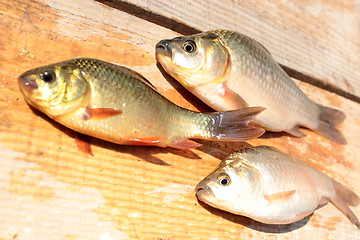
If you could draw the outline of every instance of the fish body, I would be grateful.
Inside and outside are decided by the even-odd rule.
[[[196,192],[198,199],[214,207],[236,214],[245,216],[267,224],[288,224],[298,221],[314,212],[317,207],[325,204],[330,201],[335,205],[358,227],[360,226],[359,221],[346,204],[357,205],[360,201],[359,197],[346,187],[305,163],[289,156],[274,149],[264,146],[259,146],[245,149],[232,154],[222,162],[214,171],[196,185]]]
[[[187,110],[176,105],[165,98],[141,75],[127,68],[95,59],[78,58],[31,70],[24,73],[19,77],[19,86],[27,102],[32,106],[41,111],[56,121],[78,132],[119,144],[169,146],[179,148],[194,148],[200,145],[188,138],[197,138],[213,140],[243,140],[256,137],[263,133],[262,129],[252,127],[247,124],[250,119],[263,110],[262,108],[250,108],[224,113],[200,113]]]
[[[232,110],[250,106],[262,106],[267,108],[252,121],[268,130],[277,132],[284,131],[299,137],[305,135],[297,129],[301,126],[311,129],[326,137],[339,143],[346,144],[344,136],[333,126],[340,124],[345,119],[345,115],[337,110],[321,106],[313,102],[303,93],[263,46],[258,42],[245,35],[236,32],[224,30],[215,30],[194,35],[179,37],[169,40],[163,40],[158,43],[156,49],[156,57],[164,69],[190,91],[215,110],[220,111]]]

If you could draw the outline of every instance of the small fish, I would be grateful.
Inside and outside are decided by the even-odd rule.
[[[196,186],[196,192],[198,199],[212,206],[235,214],[242,215],[267,224],[288,224],[298,221],[314,212],[318,206],[324,205],[330,201],[350,219],[350,221],[360,228],[360,224],[357,218],[348,206],[348,204],[354,206],[360,203],[359,197],[349,189],[336,181],[303,162],[289,156],[274,149],[264,146],[259,146],[245,149],[232,154],[227,158],[221,162],[219,166]]]
[[[248,125],[249,120],[262,111],[262,107],[245,108],[235,111],[215,113],[201,113],[187,110],[174,104],[158,93],[154,86],[141,75],[127,68],[98,60],[78,58],[34,69],[24,73],[18,78],[20,89],[28,103],[54,120],[80,133],[119,144],[148,146],[153,145],[163,147],[168,146],[183,149],[195,148],[201,145],[188,139],[191,138],[215,140],[242,141],[260,136],[265,130]]]
[[[242,34],[225,30],[216,30],[194,35],[179,37],[169,40],[162,40],[156,46],[156,58],[165,70],[191,92],[211,107],[217,111],[228,111],[250,106],[264,106],[266,110],[254,118],[253,122],[263,127],[267,130],[278,132],[283,131],[298,137],[305,135],[298,130],[300,126],[308,128],[340,144],[347,144],[344,136],[334,127],[345,120],[345,115],[337,110],[319,105],[313,102],[306,96],[260,43]]]

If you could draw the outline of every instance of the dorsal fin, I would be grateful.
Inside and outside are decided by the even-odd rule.
[[[137,72],[128,68],[124,67],[122,67],[122,71],[126,72],[127,73],[137,79],[138,79],[154,90],[158,92],[158,91],[154,85],[147,79],[144,76]]]
[[[264,50],[266,51],[264,52],[266,52],[270,55],[271,55],[270,51],[262,44],[259,42],[255,40],[250,38],[251,40],[254,44],[255,45],[260,48]]]

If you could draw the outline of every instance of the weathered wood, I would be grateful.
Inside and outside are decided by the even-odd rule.
[[[166,23],[168,27],[186,34],[197,30],[204,31],[216,29],[229,29],[244,33],[256,39],[269,49],[276,60],[288,67],[321,80],[324,84],[308,79],[311,82],[342,94],[351,99],[360,100],[360,73],[356,70],[360,64],[360,31],[358,27],[360,23],[360,1],[324,1],[320,2],[306,1],[281,1],[277,0],[267,1],[260,0],[252,1],[235,1],[229,0],[213,1],[191,0],[178,1],[158,0],[143,1],[139,0],[98,0],[114,7],[125,8],[132,13],[148,18],[149,12],[141,12],[141,8],[172,20],[167,22],[163,19],[154,17],[154,22]],[[134,4],[140,8],[134,11],[126,3]],[[176,21],[185,25],[182,29],[174,23]]]
[[[250,145],[270,145],[301,159],[360,193],[359,177],[360,166],[358,137],[360,133],[360,109],[358,104],[307,84],[299,83],[300,87],[313,99],[322,104],[339,108],[346,113],[347,119],[340,127],[348,141],[348,145],[344,146],[333,143],[312,132],[304,130],[308,137],[294,138],[288,135],[273,133],[247,143],[223,143],[202,141],[203,146],[194,150],[179,150],[168,148],[120,146],[92,138],[94,157],[90,157],[76,150],[72,131],[56,123],[27,105],[17,86],[17,78],[20,73],[34,67],[75,57],[94,57],[128,66],[144,75],[167,97],[181,106],[202,111],[210,110],[169,77],[164,78],[157,67],[154,57],[154,47],[158,40],[177,34],[167,29],[93,1],[33,1],[17,0],[11,2],[0,0],[0,31],[2,35],[0,42],[0,239],[199,239],[352,239],[360,239],[360,233],[331,203],[319,209],[309,218],[288,226],[267,226],[246,218],[219,211],[198,203],[194,191],[195,184],[205,176],[229,153]],[[356,215],[360,217],[360,207],[352,207]],[[26,49],[30,54],[22,54]]]

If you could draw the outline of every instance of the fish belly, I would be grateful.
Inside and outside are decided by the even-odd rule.
[[[278,224],[284,224],[297,221],[309,215],[321,204],[327,203],[330,199],[336,195],[334,187],[331,179],[303,162],[296,161],[281,153],[271,152],[266,153],[265,150],[263,159],[247,159],[261,174],[264,192],[259,198],[258,202],[254,202],[251,212],[248,212],[248,216],[263,222]]]
[[[319,124],[319,116],[320,112],[319,107],[305,96],[296,85],[286,83],[286,81],[293,81],[290,79],[282,79],[275,74],[275,76],[259,73],[253,73],[248,76],[242,76],[238,74],[230,79],[227,83],[228,88],[230,89],[241,97],[247,102],[249,106],[261,106],[266,108],[266,110],[257,116],[253,121],[269,130],[278,132],[281,131],[289,131],[298,126],[303,126],[312,129],[316,129]]]

